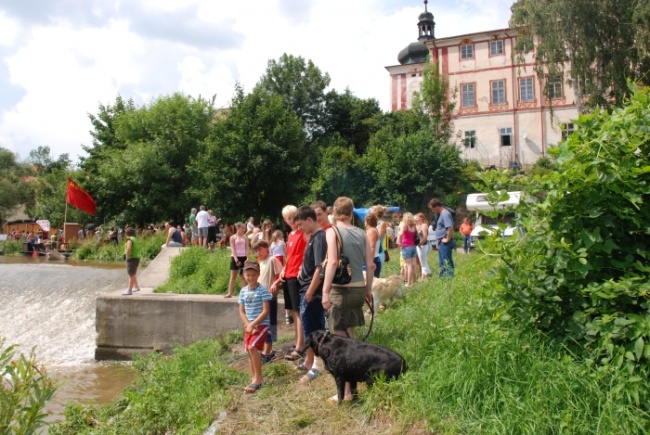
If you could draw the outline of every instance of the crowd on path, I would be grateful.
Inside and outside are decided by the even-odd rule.
[[[329,329],[338,335],[355,337],[355,329],[365,324],[363,304],[372,305],[373,278],[380,278],[385,262],[390,260],[389,248],[400,248],[401,274],[407,287],[432,276],[427,257],[433,246],[429,241],[429,225],[423,213],[412,214],[408,212],[398,215],[399,223],[387,214],[387,208],[379,205],[370,208],[364,219],[365,230],[353,225],[354,203],[349,197],[339,197],[329,208],[322,200],[299,207],[288,205],[282,209],[282,218],[287,229],[286,233],[267,219],[258,227],[253,216],[246,222],[220,224],[221,220],[203,205],[192,209],[187,222],[182,225],[162,224],[167,236],[163,247],[201,246],[208,250],[227,248],[230,252],[230,276],[226,298],[237,296],[240,317],[244,325],[244,347],[250,362],[251,382],[245,389],[245,393],[253,393],[263,386],[262,365],[272,361],[277,357],[273,347],[278,338],[278,295],[282,292],[285,308],[285,323],[293,325],[294,347],[284,358],[297,362],[296,368],[303,373],[299,382],[310,382],[324,373],[324,362],[308,348],[303,359],[299,352],[303,348],[307,336],[313,331]],[[437,216],[431,223],[438,251],[440,278],[454,277],[453,251],[455,246],[452,213],[437,199],[432,199],[427,207]],[[136,274],[139,261],[139,244],[133,228],[126,228],[127,241],[125,249],[129,287],[123,294],[130,295],[139,290]],[[339,260],[344,257],[349,261],[349,275],[345,283],[335,278]],[[466,221],[460,229],[463,237],[471,232],[471,225]],[[346,384],[344,400],[353,400],[350,386]],[[335,395],[329,399],[337,403],[339,397]]]

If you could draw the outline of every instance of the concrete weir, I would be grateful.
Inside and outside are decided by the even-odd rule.
[[[163,249],[157,257],[137,276],[141,291],[131,296],[122,295],[123,290],[98,297],[96,301],[96,328],[97,334],[95,356],[95,360],[131,360],[135,354],[144,354],[154,351],[171,353],[174,345],[188,345],[199,340],[210,338],[222,333],[243,328],[238,313],[239,308],[236,297],[226,299],[221,296],[203,295],[157,294],[152,291],[168,279],[171,259],[180,254],[183,248],[168,248]],[[126,272],[124,278],[127,284]]]

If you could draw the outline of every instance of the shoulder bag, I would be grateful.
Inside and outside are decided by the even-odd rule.
[[[332,283],[338,285],[345,285],[351,282],[351,270],[348,257],[342,254],[343,244],[339,229],[335,226],[331,226],[336,235],[338,259],[334,277]],[[328,259],[326,257],[322,264],[320,275],[321,280],[324,280]]]

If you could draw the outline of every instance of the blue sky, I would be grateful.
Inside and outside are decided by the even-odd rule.
[[[16,152],[24,159],[37,146],[51,146],[53,157],[68,152],[73,160],[84,153],[80,145],[91,145],[89,113],[96,114],[99,104],[111,104],[118,94],[141,105],[159,96],[180,91],[188,95],[210,97],[216,94],[216,107],[227,107],[238,81],[249,91],[264,73],[269,59],[277,59],[284,53],[311,59],[322,71],[330,74],[332,88],[342,91],[347,88],[360,98],[377,98],[383,110],[389,110],[390,82],[385,66],[396,65],[398,51],[417,39],[417,18],[425,8],[422,0],[266,0],[262,1],[186,0],[8,0],[0,3],[0,146]],[[426,7],[434,14],[436,38],[507,27],[513,0],[459,0],[454,2],[431,0]]]

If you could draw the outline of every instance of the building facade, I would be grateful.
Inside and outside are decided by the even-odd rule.
[[[454,141],[461,150],[464,159],[477,161],[481,166],[505,168],[530,165],[547,154],[548,148],[560,142],[565,135],[573,131],[573,121],[578,115],[575,93],[567,81],[568,76],[559,75],[540,79],[535,71],[532,51],[522,56],[516,51],[517,33],[509,28],[436,39],[434,35],[435,24],[425,2],[425,12],[420,15],[418,25],[419,39],[400,52],[398,57],[399,65],[386,67],[391,77],[391,110],[403,110],[411,108],[413,92],[419,90],[427,55],[439,64],[439,72],[448,78],[450,86],[450,97],[454,102]],[[427,49],[423,61],[422,46]],[[529,38],[532,44],[537,38]],[[568,64],[563,70],[568,71]]]

